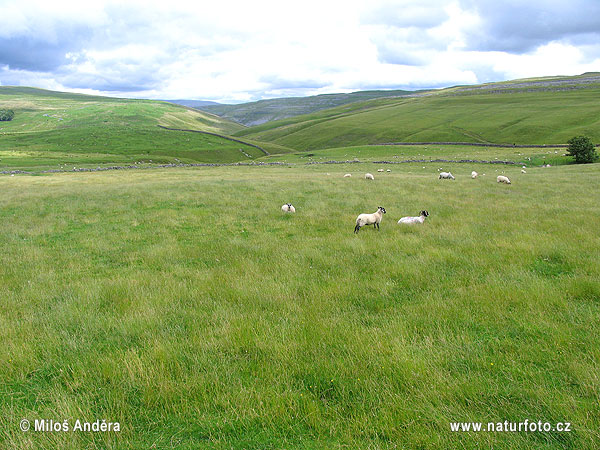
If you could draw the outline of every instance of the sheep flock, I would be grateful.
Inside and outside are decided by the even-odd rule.
[[[373,224],[373,228],[379,231],[381,222],[386,211],[384,207],[379,206],[374,213],[360,213],[356,219],[355,224],[354,233],[358,234],[361,228]],[[430,216],[428,210],[421,210],[418,216],[406,216],[399,219],[397,223],[401,225],[420,225],[424,224],[426,218]],[[438,171],[438,179],[442,180],[445,179],[455,180],[456,178],[449,172],[444,171],[440,168]],[[297,209],[290,203],[285,203],[280,209],[286,213],[295,213]],[[497,183],[511,184],[510,179],[504,175],[498,175],[496,179]],[[365,173],[364,179],[374,181],[375,177],[370,173]],[[480,175],[477,171],[471,171],[471,179],[477,179]],[[352,177],[352,173],[345,173],[342,177],[347,178]],[[387,172],[391,172],[391,170],[378,169],[378,173]],[[525,165],[520,173],[525,174]]]

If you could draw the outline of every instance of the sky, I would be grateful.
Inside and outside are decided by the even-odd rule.
[[[225,103],[237,103],[272,98],[379,89],[426,89],[539,76],[573,75],[600,70],[600,0],[332,0],[305,0],[294,2],[264,0],[126,1],[0,0],[0,85],[31,86],[55,90],[133,98],[210,100]]]

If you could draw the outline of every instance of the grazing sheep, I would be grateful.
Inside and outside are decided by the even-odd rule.
[[[380,172],[384,172],[384,169],[379,169],[376,171]]]
[[[346,177],[350,177],[353,176],[349,173],[347,173],[343,176]]]
[[[364,213],[359,215],[356,220],[356,224],[355,226],[354,233],[358,233],[361,227],[365,225],[372,225],[379,230],[380,224],[382,217],[386,212],[385,208],[379,206],[376,212],[371,214]]]
[[[478,173],[476,171],[472,171],[471,176],[472,179],[474,179],[478,177]]]
[[[497,176],[497,181],[498,183],[502,183],[511,184],[511,182],[508,177],[502,175],[498,175],[500,176]]]
[[[528,173],[523,169],[521,169],[521,173],[524,174]]]
[[[386,172],[391,172],[391,169],[387,169]]]
[[[450,179],[454,180],[456,178],[449,172],[441,172],[439,175],[439,179]]]
[[[398,222],[398,224],[423,224],[425,220],[425,219],[430,214],[425,210],[420,211],[420,216],[416,217],[405,217],[401,218]]]
[[[370,173],[366,173],[365,175],[365,179],[370,180],[374,180],[374,176]]]
[[[295,209],[293,205],[290,203],[286,203],[288,204],[284,204],[281,208],[282,211],[285,212],[295,213]]]

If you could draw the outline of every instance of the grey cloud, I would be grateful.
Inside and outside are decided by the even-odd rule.
[[[0,37],[0,64],[7,65],[10,69],[36,71],[46,72],[54,70],[67,62],[66,53],[78,51],[90,37],[91,31],[85,28],[73,29],[65,28],[67,29],[60,30],[58,39],[54,42],[42,39],[33,33],[28,35],[21,35],[9,37]]]
[[[582,36],[595,37],[596,41],[600,36],[600,3],[596,0],[572,0],[568,2],[549,2],[545,0],[531,0],[527,2],[512,0],[507,2],[489,1],[462,0],[462,7],[476,11],[482,19],[482,25],[478,30],[470,32],[467,37],[468,47],[473,50],[486,51],[503,51],[517,54],[529,52],[540,46],[552,41],[560,40],[569,42],[578,39]]]
[[[100,75],[82,74],[84,75],[71,75],[64,77],[56,77],[61,84],[67,87],[77,89],[90,89],[109,92],[138,92],[153,89],[160,85],[159,81],[152,77],[140,77],[136,78],[116,77],[108,77]]]

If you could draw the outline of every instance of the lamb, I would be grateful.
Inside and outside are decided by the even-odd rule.
[[[497,181],[498,183],[502,183],[511,184],[511,182],[508,177],[502,175],[498,175],[500,176],[497,176]]]
[[[374,176],[370,173],[366,173],[365,175],[365,179],[370,180],[374,180]]]
[[[343,176],[346,177],[350,177],[353,176],[349,173],[347,173]]]
[[[428,211],[424,210],[420,211],[420,216],[416,217],[405,217],[401,218],[398,222],[398,224],[423,224],[425,220],[425,218],[429,216],[429,215]]]
[[[293,205],[290,203],[286,203],[288,204],[284,204],[281,208],[282,211],[285,212],[295,213],[295,209]]]
[[[454,180],[456,178],[449,172],[440,172],[439,177],[439,179],[450,179]]]
[[[365,225],[372,225],[379,230],[380,224],[382,217],[386,212],[384,207],[379,206],[375,213],[369,214],[364,213],[359,215],[356,220],[356,224],[355,226],[354,233],[358,233],[361,227]]]
[[[476,171],[472,171],[471,176],[472,179],[474,179],[478,177],[478,173]]]

